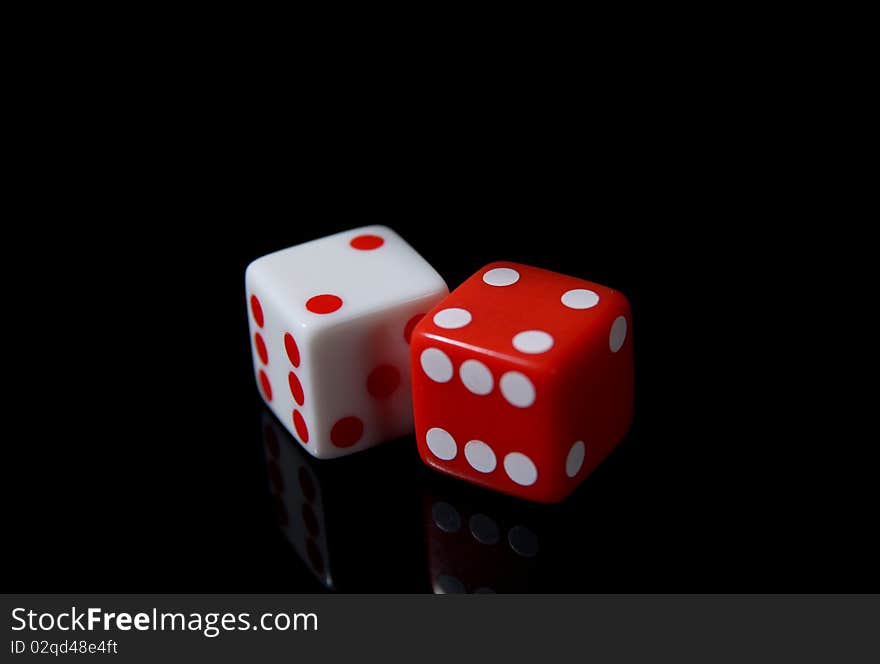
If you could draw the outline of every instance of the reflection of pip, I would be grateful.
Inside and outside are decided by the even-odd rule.
[[[518,512],[519,503],[515,501],[469,499],[473,492],[457,492],[458,486],[447,485],[448,491],[431,490],[424,493],[424,515],[431,582],[434,593],[526,592],[534,585],[537,566],[541,561],[539,540],[533,517]]]
[[[414,491],[411,478],[417,473],[404,470],[402,476],[388,477],[389,468],[400,469],[405,462],[399,457],[411,447],[392,444],[351,459],[338,459],[329,464],[313,459],[289,434],[268,409],[263,409],[261,425],[268,476],[279,527],[298,556],[317,579],[330,590],[380,592],[395,590],[412,592],[415,584],[424,583],[424,560],[414,559],[412,550],[420,547],[421,532],[418,506],[410,497]],[[405,455],[411,460],[417,470],[421,468],[417,459]]]

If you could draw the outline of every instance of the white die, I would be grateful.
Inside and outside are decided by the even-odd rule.
[[[322,459],[346,455],[410,433],[413,428],[409,358],[409,336],[418,318],[448,294],[448,288],[438,273],[394,231],[384,226],[366,226],[298,245],[258,258],[247,267],[245,278],[251,341],[256,378],[261,395],[283,424],[311,454]]]

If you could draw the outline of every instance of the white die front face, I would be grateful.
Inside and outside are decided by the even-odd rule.
[[[248,266],[246,284],[254,364],[261,393],[286,428],[315,456],[326,458],[346,455],[409,433],[413,428],[410,383],[408,334],[413,318],[428,311],[449,292],[437,272],[392,230],[383,226],[369,226],[323,238],[261,257]],[[262,315],[262,327],[252,304],[252,295],[257,297]],[[255,337],[258,333],[267,351],[262,355]]]

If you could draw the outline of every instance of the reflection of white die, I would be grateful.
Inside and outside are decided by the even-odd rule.
[[[263,434],[269,478],[269,488],[275,502],[276,517],[280,528],[297,554],[318,580],[328,588],[333,589],[334,585],[328,550],[324,495],[320,483],[308,465],[307,458],[281,431],[276,420],[265,410],[262,415]]]
[[[368,226],[319,239],[263,256],[249,264],[245,279],[255,371],[260,392],[277,417],[313,456],[325,458],[347,455],[413,431],[409,362],[409,336],[417,320],[449,292],[438,273],[396,233],[385,226]]]

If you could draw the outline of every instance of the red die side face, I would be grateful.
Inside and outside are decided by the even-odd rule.
[[[632,418],[633,368],[630,304],[620,292],[594,283],[517,263],[497,262],[482,268],[428,313],[414,329],[412,339],[413,396],[417,442],[423,461],[436,469],[486,487],[539,502],[555,502],[565,497],[585,478],[624,436]]]

